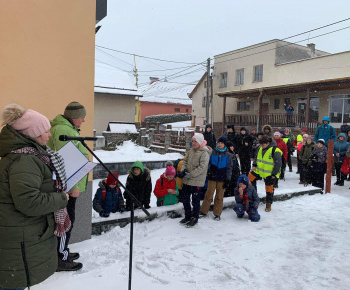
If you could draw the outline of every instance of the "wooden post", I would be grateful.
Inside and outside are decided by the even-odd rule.
[[[328,148],[327,163],[326,180],[326,184],[325,193],[330,193],[331,191],[331,186],[332,170],[334,158],[333,155],[334,142],[333,140],[329,140],[328,143]]]
[[[225,125],[226,113],[225,115],[226,109],[226,96],[224,97],[223,108],[223,113],[222,128],[222,133],[221,133],[222,135],[225,131]]]
[[[263,90],[261,90],[259,95],[258,98],[258,104],[257,121],[257,132],[259,132],[261,125],[262,124],[260,124],[262,120],[261,121],[262,111],[262,100]]]
[[[309,132],[309,126],[310,110],[310,89],[308,86],[307,91],[307,97],[306,104],[305,121],[305,126],[308,130]]]

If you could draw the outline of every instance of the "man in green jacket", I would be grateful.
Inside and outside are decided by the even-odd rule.
[[[51,136],[47,144],[51,149],[57,151],[69,141],[60,141],[58,136],[62,135],[73,136],[80,137],[79,131],[82,124],[85,120],[86,110],[84,106],[77,102],[71,102],[66,107],[63,115],[57,115],[51,122]],[[86,190],[88,181],[88,174],[69,191],[70,198],[67,207],[67,209],[72,225],[71,229],[67,232],[65,237],[58,238],[58,248],[59,262],[57,271],[75,271],[81,269],[83,265],[73,261],[80,257],[79,253],[70,253],[68,246],[75,219],[75,208],[77,197]],[[72,141],[72,142],[88,159],[88,153],[86,148],[82,145],[80,141]]]

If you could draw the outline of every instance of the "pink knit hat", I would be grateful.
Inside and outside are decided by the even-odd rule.
[[[176,175],[176,171],[174,167],[172,166],[167,166],[165,172],[165,176],[174,176]]]
[[[32,138],[36,138],[40,136],[44,133],[49,131],[51,127],[49,120],[43,115],[33,110],[29,109],[27,109],[22,116],[15,121],[11,126],[17,131]]]

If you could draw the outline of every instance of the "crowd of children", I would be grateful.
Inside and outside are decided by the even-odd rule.
[[[192,146],[183,159],[167,163],[165,171],[157,181],[153,192],[157,199],[157,206],[167,206],[182,202],[186,216],[179,223],[189,228],[197,224],[199,219],[207,216],[214,199],[213,211],[214,219],[219,222],[223,207],[223,198],[227,196],[235,196],[236,204],[233,209],[236,213],[238,218],[242,218],[246,212],[250,221],[257,222],[261,219],[258,210],[260,200],[257,193],[257,180],[263,180],[265,184],[266,198],[266,204],[265,211],[270,212],[274,197],[274,191],[278,186],[278,179],[284,179],[284,172],[287,167],[292,172],[291,156],[297,149],[297,171],[300,175],[300,184],[316,186],[324,190],[324,176],[327,166],[327,148],[325,139],[315,137],[315,143],[304,128],[296,139],[290,128],[273,132],[271,125],[264,125],[259,133],[254,130],[250,133],[246,127],[240,127],[240,134],[236,133],[233,125],[228,125],[225,134],[216,139],[211,127],[207,125],[203,134],[195,133],[192,138]],[[117,181],[109,174],[106,180],[100,181],[93,203],[93,208],[102,217],[108,217],[111,213],[129,211],[132,206],[136,207],[127,192],[122,193]],[[146,209],[150,207],[152,184],[150,170],[144,167],[141,162],[137,161],[132,165],[127,178],[126,187],[140,202]],[[346,133],[340,133],[334,145],[334,165],[337,177],[335,185],[342,186],[347,176],[341,171],[344,159],[350,157],[350,130]],[[317,130],[319,136],[327,136],[327,128],[330,135],[327,140],[333,139],[334,129],[328,125],[328,119],[324,117],[323,124]],[[118,178],[118,173],[112,173]]]

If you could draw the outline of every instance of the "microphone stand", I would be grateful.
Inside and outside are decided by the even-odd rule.
[[[129,274],[128,289],[131,290],[132,272],[132,261],[133,237],[133,233],[134,213],[134,203],[136,203],[149,218],[150,214],[142,205],[136,198],[119,180],[106,166],[94,153],[88,146],[85,142],[84,140],[81,140],[82,145],[96,158],[99,162],[113,177],[116,180],[132,199],[131,203],[130,220],[130,244],[129,265]]]

